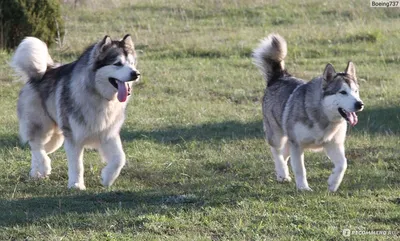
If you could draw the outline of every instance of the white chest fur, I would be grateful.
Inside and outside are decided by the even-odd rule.
[[[73,132],[73,137],[76,141],[81,142],[87,145],[94,147],[102,140],[107,139],[112,136],[118,135],[121,127],[124,121],[125,115],[125,110],[126,104],[115,101],[110,101],[106,103],[100,103],[96,106],[90,105],[82,105],[81,110],[83,111],[85,122],[79,122],[70,115],[69,121]]]
[[[305,148],[317,149],[322,148],[324,144],[333,140],[341,141],[345,139],[344,138],[346,132],[346,128],[347,124],[343,121],[339,122],[331,123],[324,129],[321,129],[318,125],[314,125],[310,127],[299,122],[295,124],[294,129],[294,140]]]

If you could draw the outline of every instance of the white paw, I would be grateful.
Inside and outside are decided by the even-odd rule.
[[[42,174],[42,177],[46,177],[50,175],[51,173],[51,167],[47,167],[47,168],[40,169],[40,173]]]
[[[340,186],[336,184],[334,185],[329,185],[328,188],[330,192],[336,192],[339,187]]]
[[[336,180],[338,179],[333,177],[335,176],[331,175],[328,180],[328,187],[329,191],[333,192],[337,191],[338,187],[339,189],[340,184],[341,183]]]
[[[283,176],[278,175],[277,177],[277,181],[280,182],[284,183],[287,182],[291,182],[291,180],[292,180],[290,176],[285,177]]]
[[[103,186],[108,187],[112,185],[115,181],[119,175],[119,171],[121,170],[115,169],[111,169],[110,166],[106,166],[106,167],[102,169],[101,174],[101,182]]]
[[[312,192],[313,190],[307,185],[298,185],[297,188],[299,191],[308,191]]]
[[[69,183],[68,186],[69,189],[85,190],[86,190],[86,188],[84,184],[82,183]]]
[[[31,178],[35,179],[39,179],[41,176],[41,174],[35,169],[31,169],[30,173],[29,174]]]
[[[33,169],[29,172],[31,173],[29,174],[32,179],[42,179],[47,177],[50,173],[49,173],[45,175],[42,174],[42,173],[35,169]]]
[[[102,173],[101,178],[101,184],[106,187],[108,187],[112,185],[114,181],[115,180],[113,180],[106,175],[107,174]]]

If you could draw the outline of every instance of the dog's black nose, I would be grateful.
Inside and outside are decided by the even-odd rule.
[[[361,110],[364,106],[363,102],[359,101],[358,100],[355,104],[355,109],[357,110]]]
[[[136,71],[132,71],[131,74],[131,78],[132,80],[136,80],[140,75],[140,72]]]

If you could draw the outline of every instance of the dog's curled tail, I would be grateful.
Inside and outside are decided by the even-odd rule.
[[[47,46],[44,42],[34,37],[26,37],[18,46],[11,61],[11,67],[15,70],[17,74],[21,76],[23,81],[25,82],[31,79],[41,79],[45,73],[48,67],[54,65],[53,61],[49,54]]]
[[[261,71],[263,76],[269,85],[271,80],[276,79],[283,76],[285,73],[284,59],[287,54],[287,44],[284,38],[277,34],[269,34],[266,38],[262,40],[257,48],[253,52],[253,62]]]

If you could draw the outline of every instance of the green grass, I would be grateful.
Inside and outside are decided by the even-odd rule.
[[[400,14],[398,9],[370,8],[368,1],[265,1],[253,0],[187,1],[139,0],[87,1],[75,8],[65,3],[62,10],[66,23],[67,33],[63,45],[51,49],[52,58],[65,63],[78,57],[86,46],[108,34],[117,39],[131,32],[139,54],[139,69],[143,76],[141,84],[136,87],[128,108],[126,122],[121,133],[128,162],[116,183],[109,189],[100,186],[99,175],[103,165],[95,151],[85,151],[85,171],[86,191],[67,190],[67,159],[63,148],[51,155],[53,162],[53,172],[49,179],[37,181],[29,179],[30,156],[29,147],[19,145],[16,103],[21,84],[16,82],[7,63],[12,53],[0,51],[0,170],[0,240],[299,240],[341,240],[343,228],[360,231],[373,230],[400,231],[400,93],[399,70]],[[263,138],[261,104],[264,82],[250,59],[251,51],[261,38],[272,32],[278,32],[286,38],[289,50],[286,65],[290,72],[305,79],[320,75],[328,61],[339,71],[343,71],[349,59],[355,62],[366,109],[359,114],[359,124],[349,130],[346,148],[349,166],[339,191],[335,194],[327,192],[327,179],[333,166],[322,153],[306,153],[305,157],[310,186],[315,190],[311,193],[296,192],[294,183],[280,184],[276,182],[271,154]],[[356,240],[397,239],[398,236],[363,235],[350,237]]]

